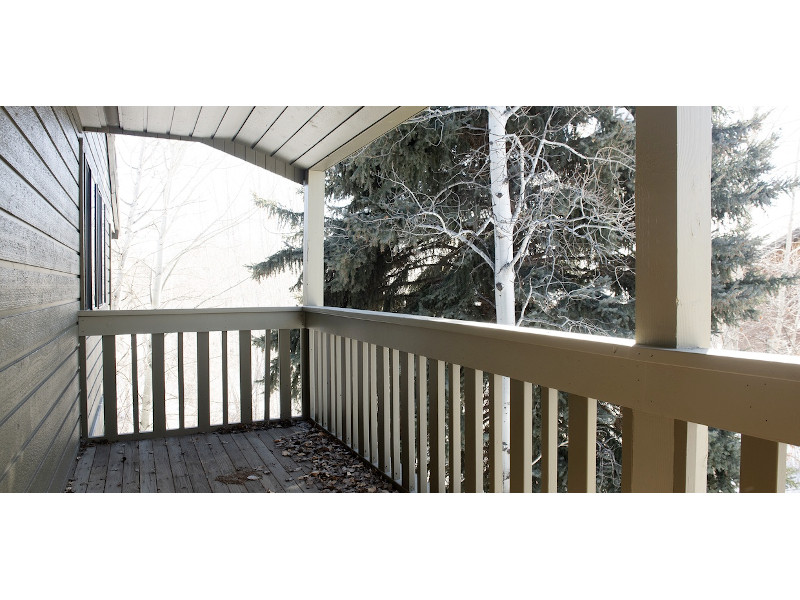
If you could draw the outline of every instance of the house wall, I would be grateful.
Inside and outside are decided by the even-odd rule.
[[[80,126],[76,110],[62,107],[0,107],[0,492],[61,491],[79,444],[79,373],[77,315],[80,305]],[[104,134],[85,134],[85,146],[98,180],[105,183],[104,197],[111,198]]]

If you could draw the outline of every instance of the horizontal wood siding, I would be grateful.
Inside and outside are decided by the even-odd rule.
[[[79,134],[74,110],[63,107],[0,107],[0,294],[0,492],[61,491],[79,446],[79,349],[77,323],[80,293],[79,183],[80,179]],[[110,184],[105,134],[87,134],[84,147],[110,210]]]

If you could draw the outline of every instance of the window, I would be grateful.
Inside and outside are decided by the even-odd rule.
[[[107,287],[106,274],[108,269],[107,260],[107,240],[106,231],[107,227],[106,206],[99,188],[94,179],[88,163],[84,158],[83,205],[83,271],[84,275],[83,286],[84,309],[90,310],[108,303],[109,297],[109,291]]]

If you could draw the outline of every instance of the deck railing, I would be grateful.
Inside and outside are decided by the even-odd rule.
[[[501,390],[507,377],[510,394],[510,490],[532,491],[534,385],[539,387],[541,418],[539,466],[542,491],[557,491],[558,391],[568,396],[568,491],[594,492],[598,401],[677,420],[708,425],[742,434],[742,476],[754,490],[770,488],[762,474],[779,472],[785,459],[785,443],[800,444],[800,360],[786,357],[706,350],[669,350],[636,345],[630,340],[344,309],[307,307],[303,308],[217,311],[169,311],[81,313],[79,331],[82,336],[103,335],[106,438],[115,424],[113,335],[152,334],[154,387],[163,362],[160,335],[166,332],[197,332],[199,342],[206,331],[241,329],[240,345],[253,329],[277,329],[284,332],[280,340],[282,399],[289,394],[288,329],[300,329],[302,334],[302,414],[323,426],[407,490],[421,492],[502,490]],[[242,415],[249,415],[248,366],[241,364]],[[165,430],[163,414],[154,417],[153,435],[174,432]],[[209,429],[205,406],[201,426],[183,432]],[[198,351],[198,365],[208,362],[207,350]],[[207,375],[199,376],[206,402]]]
[[[277,420],[289,420],[293,417],[290,354],[290,334],[302,328],[302,309],[288,308],[119,311],[83,311],[79,313],[79,333],[84,356],[82,373],[81,422],[84,437],[110,440],[137,439],[204,432],[238,423],[247,424],[271,419],[271,381],[278,381],[279,413]],[[167,417],[167,356],[164,336],[176,333],[177,342],[174,354],[170,358],[176,376],[177,416],[170,427]],[[221,348],[217,358],[221,382],[219,407],[221,414],[215,423],[212,417],[212,389],[210,372],[214,366],[210,346],[210,334],[218,332]],[[254,331],[264,331],[263,362],[265,366],[264,393],[254,399],[254,377],[252,361]],[[229,370],[237,370],[228,361],[234,349],[229,347],[229,331],[238,333],[238,389],[229,379]],[[119,400],[122,395],[121,380],[130,386],[130,413],[127,423],[131,432],[121,433],[119,429],[125,419]],[[153,415],[146,429],[142,427],[142,374],[149,378],[148,402]],[[277,330],[278,348],[277,369],[272,373],[269,334]],[[119,368],[117,347],[126,346],[127,357],[125,369]],[[196,424],[187,425],[186,405],[190,403],[196,412]],[[196,376],[189,381],[186,376],[186,362],[195,360]],[[90,355],[90,347],[100,368],[93,371],[86,358]],[[145,338],[149,356],[139,357],[141,337]],[[190,356],[186,348],[190,340],[195,349]],[[193,390],[192,398],[187,398],[187,389]],[[239,393],[229,395],[230,388]],[[90,381],[94,372],[97,382]]]

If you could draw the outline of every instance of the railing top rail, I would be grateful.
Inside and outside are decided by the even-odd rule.
[[[246,307],[241,308],[189,309],[133,310],[78,311],[78,332],[81,336],[104,335],[116,335],[140,333],[200,332],[229,330],[294,329],[303,327],[304,321],[302,307]]]

